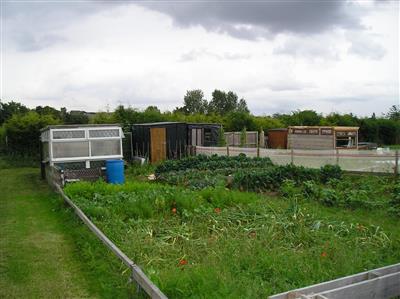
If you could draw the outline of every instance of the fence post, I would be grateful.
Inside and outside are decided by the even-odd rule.
[[[257,144],[257,156],[259,159],[260,155],[260,147],[258,142]]]
[[[293,166],[294,162],[294,149],[291,149],[291,163]]]
[[[336,165],[339,165],[339,149],[336,149]]]
[[[397,177],[399,173],[398,174],[399,162],[399,150],[396,150],[395,153],[395,162],[394,173],[395,177]]]
[[[230,156],[229,149],[229,145],[227,145],[227,156],[229,157]]]

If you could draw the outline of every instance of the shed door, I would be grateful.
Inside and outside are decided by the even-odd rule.
[[[152,128],[150,129],[151,145],[151,162],[154,163],[161,161],[166,159],[166,129],[164,128]]]

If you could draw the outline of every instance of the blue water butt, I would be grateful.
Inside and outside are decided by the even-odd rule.
[[[124,164],[123,160],[107,160],[106,163],[106,171],[107,181],[112,184],[122,184],[125,182],[124,175]]]

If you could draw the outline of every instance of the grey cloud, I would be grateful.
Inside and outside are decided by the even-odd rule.
[[[40,36],[41,35],[27,34],[19,34],[21,35],[16,35],[16,41],[17,49],[21,51],[38,51],[57,44],[66,40],[66,39],[58,35],[54,34],[47,34]]]
[[[386,52],[385,48],[374,40],[374,36],[371,34],[368,35],[364,34],[353,34],[348,36],[350,41],[351,41],[351,45],[348,51],[349,53],[375,60],[380,60],[385,56]]]
[[[325,43],[318,39],[297,38],[292,36],[287,40],[280,45],[275,47],[273,50],[273,54],[278,54],[294,56],[299,56],[312,59],[321,57],[333,59],[339,59],[339,51],[334,45],[330,45],[325,42]]]
[[[209,51],[206,49],[194,49],[192,50],[182,54],[178,60],[178,61],[183,62],[195,61],[199,59],[206,58],[213,58],[217,60],[235,60],[248,59],[252,56],[249,54],[237,53],[229,52],[225,52],[220,54]]]
[[[62,30],[66,26],[83,17],[89,16],[101,10],[104,10],[111,6],[101,3],[79,2],[42,2],[39,1],[26,3],[22,2],[7,2],[3,4],[2,18],[4,19],[3,36],[8,46],[12,45],[17,51],[37,51],[65,41],[57,32]]]
[[[150,9],[155,10],[170,15],[178,26],[186,27],[199,25],[209,30],[226,33],[239,38],[254,39],[271,35],[283,32],[308,33],[319,33],[336,27],[345,28],[361,28],[360,22],[357,16],[351,13],[353,6],[345,1],[332,1],[326,0],[320,1],[302,0],[300,1],[267,1],[263,2],[257,1],[247,1],[189,2],[154,1],[139,3]]]

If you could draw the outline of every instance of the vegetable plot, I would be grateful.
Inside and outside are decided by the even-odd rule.
[[[400,235],[397,219],[388,217],[381,209],[351,211],[339,208],[326,207],[313,201],[303,200],[296,195],[299,187],[295,181],[284,181],[279,190],[286,198],[275,197],[269,198],[264,195],[228,190],[221,186],[199,190],[191,190],[166,185],[130,182],[120,186],[110,185],[102,182],[92,183],[77,183],[66,186],[65,192],[94,222],[109,237],[131,258],[135,261],[169,298],[258,298],[284,291],[400,261]]]

